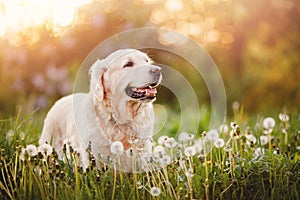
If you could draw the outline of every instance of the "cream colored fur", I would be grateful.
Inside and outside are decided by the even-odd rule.
[[[61,155],[64,143],[68,142],[75,150],[80,152],[82,165],[85,168],[88,164],[87,156],[85,150],[90,142],[93,155],[97,158],[99,153],[104,160],[108,157],[115,157],[110,151],[111,144],[115,141],[122,141],[125,150],[133,149],[133,152],[141,151],[148,154],[151,150],[151,140],[153,135],[154,117],[152,102],[151,100],[140,100],[134,99],[128,96],[125,91],[128,86],[141,87],[154,81],[161,82],[160,68],[152,64],[151,60],[145,53],[132,49],[123,49],[114,52],[104,59],[96,61],[90,68],[90,89],[89,93],[80,93],[74,94],[64,97],[56,102],[47,115],[39,142],[41,144],[50,143]],[[130,162],[124,153],[121,157],[121,163],[124,170],[132,170]],[[134,63],[134,66],[124,67],[129,61]],[[155,74],[150,72],[156,71]]]

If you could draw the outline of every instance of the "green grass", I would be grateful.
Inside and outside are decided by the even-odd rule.
[[[95,167],[97,160],[95,155],[89,155],[90,165],[86,171],[79,166],[79,154],[70,147],[69,154],[65,151],[65,162],[59,159],[55,151],[46,157],[41,154],[31,156],[23,150],[29,144],[37,144],[42,124],[40,120],[34,114],[23,119],[18,114],[15,118],[0,120],[0,143],[1,147],[0,176],[0,199],[300,199],[300,139],[300,114],[293,114],[287,123],[279,120],[278,116],[272,116],[277,122],[270,135],[266,135],[271,140],[266,144],[262,144],[259,138],[264,135],[262,125],[263,117],[255,117],[247,121],[243,120],[241,116],[234,116],[238,126],[231,126],[228,121],[229,131],[220,133],[219,137],[225,141],[224,146],[218,148],[208,140],[210,132],[197,133],[179,146],[170,149],[163,145],[166,155],[160,154],[151,161],[151,166],[156,167],[156,170],[140,173],[120,173],[114,166],[113,162],[104,166],[101,162],[99,170]],[[187,154],[185,150],[194,145],[195,141],[202,138],[203,149],[199,152]],[[166,156],[172,157],[172,161],[166,165],[161,163],[161,157]],[[172,130],[179,126],[174,122],[173,126],[168,124],[167,129],[169,129],[169,136],[173,134]],[[249,142],[249,134],[255,136],[256,142]],[[282,133],[282,128],[286,128],[286,133]],[[156,190],[156,194],[151,194],[151,190]],[[263,151],[263,154],[256,154]],[[163,133],[168,133],[165,129]]]

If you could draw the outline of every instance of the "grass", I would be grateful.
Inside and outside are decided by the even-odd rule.
[[[168,137],[158,138],[160,144],[156,144],[156,151],[148,163],[152,170],[141,173],[123,173],[118,171],[114,162],[99,163],[100,168],[96,168],[97,155],[89,155],[90,166],[84,171],[79,164],[80,154],[76,152],[71,147],[64,150],[64,161],[60,160],[55,150],[49,155],[30,151],[28,145],[37,143],[42,124],[40,120],[35,120],[35,115],[22,119],[18,114],[15,118],[0,120],[0,143],[1,147],[0,176],[0,199],[300,199],[300,139],[300,114],[294,114],[288,121],[280,120],[278,116],[274,116],[276,123],[274,127],[263,127],[263,117],[257,117],[244,122],[240,116],[235,116],[236,123],[228,122],[228,131],[219,129],[215,138],[216,130],[192,134],[181,133],[177,140],[176,146],[171,148],[167,142],[172,134],[172,125],[167,125],[170,132]],[[265,134],[268,129],[270,134]],[[174,127],[179,126],[175,122]],[[167,133],[168,129],[162,132]],[[262,139],[267,138],[267,142]]]

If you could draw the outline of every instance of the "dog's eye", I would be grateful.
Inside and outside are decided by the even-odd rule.
[[[123,68],[130,67],[131,67],[135,64],[131,61],[128,61],[123,67]]]

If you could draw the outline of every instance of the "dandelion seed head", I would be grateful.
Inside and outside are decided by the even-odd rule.
[[[221,138],[217,138],[219,139],[215,140],[214,145],[216,148],[222,148],[225,144],[224,140]]]
[[[25,158],[26,150],[27,149],[23,148],[22,149],[19,156],[22,161],[25,161]]]
[[[264,119],[263,122],[263,127],[266,129],[273,129],[274,128],[276,123],[274,119],[272,117],[268,117]]]
[[[289,120],[289,115],[282,113],[280,113],[279,116],[280,121],[284,122],[288,122]]]
[[[175,139],[172,137],[166,139],[165,143],[164,143],[167,148],[171,148],[170,149],[175,147],[177,143]]]
[[[170,137],[164,135],[159,137],[157,142],[158,142],[159,145],[164,145],[166,140]]]
[[[161,191],[159,188],[154,186],[154,188],[153,186],[150,190],[150,193],[151,195],[156,197],[160,195]]]
[[[190,178],[194,176],[193,170],[190,168],[185,172],[186,177]]]
[[[264,148],[258,147],[260,148],[256,148],[254,154],[255,158],[256,157],[260,156],[264,154]]]
[[[187,157],[190,157],[195,155],[196,154],[196,150],[194,146],[190,146],[190,147],[185,148],[184,152]]]
[[[237,127],[237,123],[235,122],[231,122],[230,124],[232,129],[235,129]]]
[[[219,137],[219,132],[218,134],[217,130],[213,129],[209,131],[208,130],[206,137],[209,141],[214,141],[218,139]]]
[[[123,154],[124,150],[124,148],[123,143],[119,141],[116,141],[112,143],[110,147],[110,149],[111,153],[112,153],[119,156]]]
[[[261,136],[260,137],[260,142],[262,146],[263,144],[263,146],[267,144],[269,139],[268,140],[268,136],[263,136],[265,135]]]
[[[38,151],[36,146],[31,144],[26,146],[26,151],[27,151],[29,156],[32,157],[36,155],[37,155]]]
[[[14,133],[15,134],[13,130],[9,130],[6,135],[8,135],[6,136],[10,138],[13,137]]]
[[[281,130],[283,134],[287,134],[288,132],[289,131],[285,128],[281,128],[283,129]]]
[[[154,152],[154,156],[159,157],[160,157],[166,154],[164,147],[160,145],[156,146],[154,148],[153,154]]]
[[[203,139],[198,139],[194,141],[194,143],[193,147],[195,148],[197,154],[198,153],[202,153],[203,149],[204,141]]]
[[[161,167],[162,166],[166,166],[170,164],[171,162],[171,157],[167,155],[164,155],[160,160]]]
[[[142,189],[143,187],[142,183],[139,181],[137,181],[136,184],[138,189]]]
[[[43,154],[41,155],[48,156],[53,152],[53,149],[51,145],[44,143],[46,144],[43,144],[38,147],[38,152],[40,152]]]
[[[194,139],[195,136],[192,134],[185,132],[181,132],[178,137],[178,141],[181,143],[186,143]]]
[[[247,145],[251,145],[251,143],[255,144],[257,140],[255,136],[251,134],[247,134],[249,135],[246,135],[246,139],[247,139],[246,143]]]

